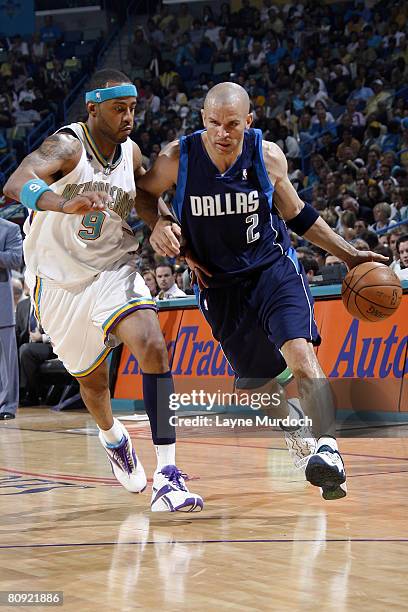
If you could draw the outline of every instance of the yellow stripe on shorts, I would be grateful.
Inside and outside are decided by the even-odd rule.
[[[34,291],[34,305],[38,322],[40,325],[40,304],[42,289],[42,281],[40,277],[36,276],[36,281]]]
[[[78,372],[70,372],[71,375],[77,378],[85,377],[91,373],[103,362],[110,352],[113,349],[108,347],[103,349],[103,350],[98,356],[94,362],[87,368]]]
[[[157,306],[154,300],[150,298],[135,298],[123,306],[118,309],[103,323],[102,328],[104,332],[105,340],[107,336],[113,328],[118,321],[124,317],[124,315],[127,315],[136,310],[141,309],[149,308],[157,311]]]

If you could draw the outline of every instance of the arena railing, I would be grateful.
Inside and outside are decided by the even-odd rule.
[[[27,136],[26,141],[26,149],[27,153],[32,152],[44,138],[54,131],[56,126],[55,116],[53,113],[49,113],[40,123],[31,130]]]
[[[90,78],[93,71],[85,73],[80,80],[64,100],[63,103],[63,109],[64,123],[68,123],[68,115],[72,107],[81,93],[84,89],[86,83]],[[95,70],[99,67],[105,54],[108,50],[120,31],[119,26],[116,26],[104,43],[98,53],[96,59]]]
[[[0,159],[0,185],[3,185],[14,170],[17,166],[16,159],[12,153],[9,153]]]
[[[398,227],[403,225],[407,225],[408,227],[408,217],[407,219],[397,222],[394,224],[386,228],[379,230],[374,230],[377,235],[380,236],[388,233],[392,231]]]
[[[84,75],[63,101],[63,109],[64,123],[66,124],[68,121],[68,114],[84,86],[86,82],[90,76],[88,72],[86,75]]]
[[[27,210],[25,206],[15,201],[8,204],[2,208],[0,208],[0,218],[6,219],[10,219],[15,216],[19,213],[23,213],[25,217]]]

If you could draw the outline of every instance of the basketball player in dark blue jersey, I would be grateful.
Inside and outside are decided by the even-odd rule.
[[[307,459],[306,480],[321,488],[324,499],[337,499],[346,496],[345,471],[335,438],[335,411],[329,386],[313,349],[320,341],[313,313],[313,302],[303,270],[291,246],[286,226],[311,242],[343,260],[350,269],[366,261],[385,261],[383,257],[369,251],[358,251],[339,236],[322,220],[314,209],[301,201],[288,178],[286,159],[278,145],[262,140],[261,132],[250,128],[252,120],[248,95],[242,87],[233,83],[219,83],[207,93],[202,116],[205,129],[171,143],[162,151],[152,169],[138,181],[138,187],[157,197],[176,184],[173,208],[176,219],[151,209],[142,212],[142,216],[152,229],[151,243],[158,253],[172,257],[179,253],[181,232],[189,247],[187,259],[198,280],[198,296],[200,308],[238,378],[255,381],[277,377],[288,365],[295,377],[301,401],[307,415],[313,418],[313,429],[318,439],[316,451]]]

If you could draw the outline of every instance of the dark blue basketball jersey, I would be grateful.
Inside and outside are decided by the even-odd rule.
[[[183,234],[199,259],[213,274],[210,286],[221,286],[234,282],[256,270],[266,268],[283,256],[291,246],[285,224],[279,216],[273,204],[273,188],[265,167],[262,151],[262,131],[248,128],[245,132],[242,152],[235,162],[225,173],[221,174],[210,158],[202,141],[202,130],[180,138],[180,158],[176,193],[173,202],[173,209],[181,225]]]

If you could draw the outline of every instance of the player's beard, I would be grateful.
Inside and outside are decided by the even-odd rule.
[[[98,124],[98,128],[103,137],[110,142],[116,145],[124,143],[128,139],[129,134],[118,131],[117,132],[113,132],[108,122],[101,111],[98,118],[99,119]]]

